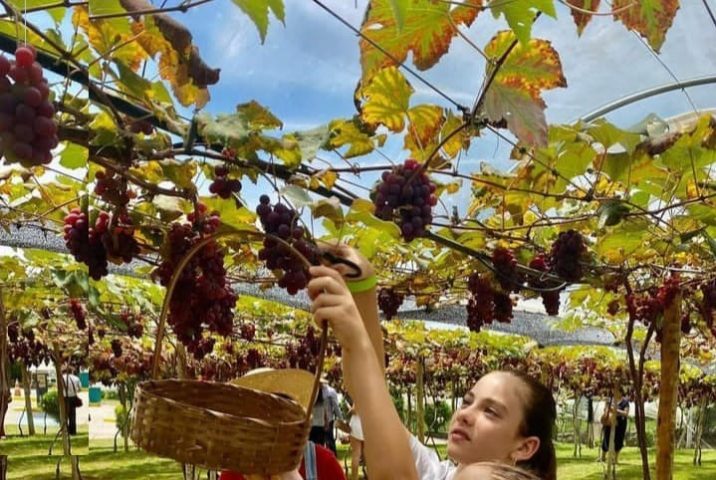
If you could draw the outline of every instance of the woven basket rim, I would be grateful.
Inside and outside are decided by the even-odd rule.
[[[199,412],[209,413],[217,417],[224,417],[245,419],[270,427],[277,425],[284,425],[293,426],[307,423],[306,412],[303,406],[293,399],[264,391],[227,383],[192,379],[164,379],[162,380],[148,380],[138,383],[135,388],[141,389],[143,395],[176,405],[183,409],[188,409]],[[199,406],[159,394],[145,387],[158,383],[173,383],[177,384],[186,383],[196,383],[209,384],[213,386],[227,386],[232,389],[250,391],[260,396],[269,396],[281,402],[288,403],[290,407],[296,407],[301,414],[299,419],[290,421],[268,421],[266,419],[223,412],[211,408]]]

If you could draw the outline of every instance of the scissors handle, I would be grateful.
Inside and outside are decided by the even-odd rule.
[[[349,278],[358,278],[362,276],[362,271],[360,267],[355,263],[349,260],[342,257],[338,256],[333,253],[329,251],[321,251],[321,256],[328,262],[332,265],[337,264],[343,264],[354,270],[344,275]]]

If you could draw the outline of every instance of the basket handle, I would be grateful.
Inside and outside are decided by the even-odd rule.
[[[157,328],[155,349],[152,362],[152,380],[158,380],[163,337],[166,327],[166,322],[169,310],[169,305],[179,278],[184,269],[194,255],[206,245],[212,241],[227,237],[253,237],[259,239],[269,238],[287,247],[290,252],[301,260],[305,267],[309,268],[312,266],[308,260],[292,246],[280,238],[270,234],[249,230],[236,229],[231,231],[226,231],[212,234],[200,240],[187,252],[178,264],[172,276],[166,292]],[[307,407],[306,423],[310,422],[312,407],[316,401],[328,341],[327,336],[327,323],[325,320],[322,325],[321,340],[313,386],[310,399],[310,403]]]

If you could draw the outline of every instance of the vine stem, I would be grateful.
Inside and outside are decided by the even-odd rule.
[[[90,15],[88,19],[93,20],[108,19],[113,18],[146,15],[174,12],[179,11],[177,12],[186,13],[189,9],[214,1],[212,0],[198,0],[192,3],[183,3],[174,7],[157,8],[127,12],[121,12],[96,15]]]
[[[63,0],[56,3],[24,8],[23,10],[25,14],[40,11],[44,11],[59,8],[69,8],[77,6],[88,6],[90,2],[86,1],[71,2],[67,0]],[[6,13],[4,14],[0,14],[0,19],[15,15]]]

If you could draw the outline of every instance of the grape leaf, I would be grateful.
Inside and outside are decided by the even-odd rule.
[[[419,70],[426,70],[434,66],[449,49],[452,38],[456,36],[459,25],[470,26],[477,16],[482,4],[482,0],[465,0],[464,5],[456,7],[449,2],[440,2],[429,0],[413,0],[407,5],[402,4],[404,15],[403,27],[398,29],[393,0],[373,0],[369,4],[361,29],[362,34],[383,49],[389,52],[393,59],[385,54],[364,38],[360,39],[362,78],[365,83],[382,68],[404,61],[410,51],[413,55],[413,62]]]
[[[269,20],[269,10],[271,10],[276,18],[284,24],[285,16],[284,4],[282,0],[233,0],[233,2],[251,18],[258,30],[261,38],[261,42],[264,43],[268,28]]]
[[[88,148],[72,143],[67,143],[65,148],[62,151],[60,155],[60,165],[69,169],[75,169],[85,167],[87,166],[88,154]]]
[[[131,69],[136,71],[147,57],[147,53],[138,43],[130,40],[134,35],[130,26],[129,19],[125,17],[106,19],[99,19],[90,21],[87,7],[75,7],[72,16],[73,26],[80,28],[84,31],[93,49],[106,58],[120,60]]]
[[[397,31],[400,32],[404,25],[405,19],[409,5],[410,0],[390,0],[391,6],[396,23]]]
[[[380,70],[376,75],[371,78],[370,82],[363,90],[363,95],[367,100],[362,107],[362,118],[368,123],[384,125],[393,132],[402,132],[405,127],[405,117],[408,111],[409,99],[414,90],[396,67],[392,66]]]
[[[351,158],[372,152],[375,147],[373,140],[370,135],[360,129],[360,119],[356,119],[350,120],[346,119],[332,120],[329,125],[329,132],[328,148],[333,149],[337,149],[349,145],[348,150],[341,155],[346,158]]]
[[[492,0],[489,5],[494,17],[497,18],[503,14],[507,22],[522,45],[527,44],[531,35],[531,31],[537,12],[543,12],[552,17],[556,18],[556,12],[554,7],[553,0],[513,0],[509,1],[499,0]]]
[[[615,20],[619,20],[629,29],[637,32],[648,41],[649,45],[658,53],[666,37],[666,33],[671,26],[679,6],[679,0],[643,0],[635,2],[631,0],[615,0],[612,4],[612,10]]]
[[[593,19],[593,15],[573,8],[571,10],[571,14],[577,27],[578,35],[581,35],[585,27]],[[600,0],[565,0],[568,4],[582,10],[586,10],[596,12],[598,9],[600,4]]]
[[[254,154],[258,150],[263,150],[271,152],[283,149],[287,152],[297,150],[296,146],[285,148],[284,143],[274,138],[258,134],[265,129],[275,129],[282,126],[282,122],[267,109],[256,102],[251,102],[238,105],[235,113],[228,115],[223,113],[213,118],[208,112],[202,112],[196,116],[199,135],[208,142],[221,144],[234,148],[239,156],[247,157]]]
[[[39,7],[46,7],[51,5],[55,5],[55,8],[43,10],[51,16],[55,23],[60,23],[64,17],[66,11],[66,7],[56,7],[57,3],[55,0],[9,0],[10,5],[11,4],[21,13],[25,11],[25,9],[33,9]]]
[[[509,129],[522,141],[529,144],[545,146],[547,142],[547,127],[544,113],[545,103],[541,97],[542,90],[566,86],[558,53],[552,47],[549,41],[538,39],[532,39],[526,44],[518,44],[514,46],[496,75],[486,94],[484,106],[488,119],[494,122],[506,121]],[[486,45],[485,52],[492,59],[499,59],[515,41],[515,34],[510,31],[501,31]],[[487,76],[492,75],[494,66],[488,62]]]

